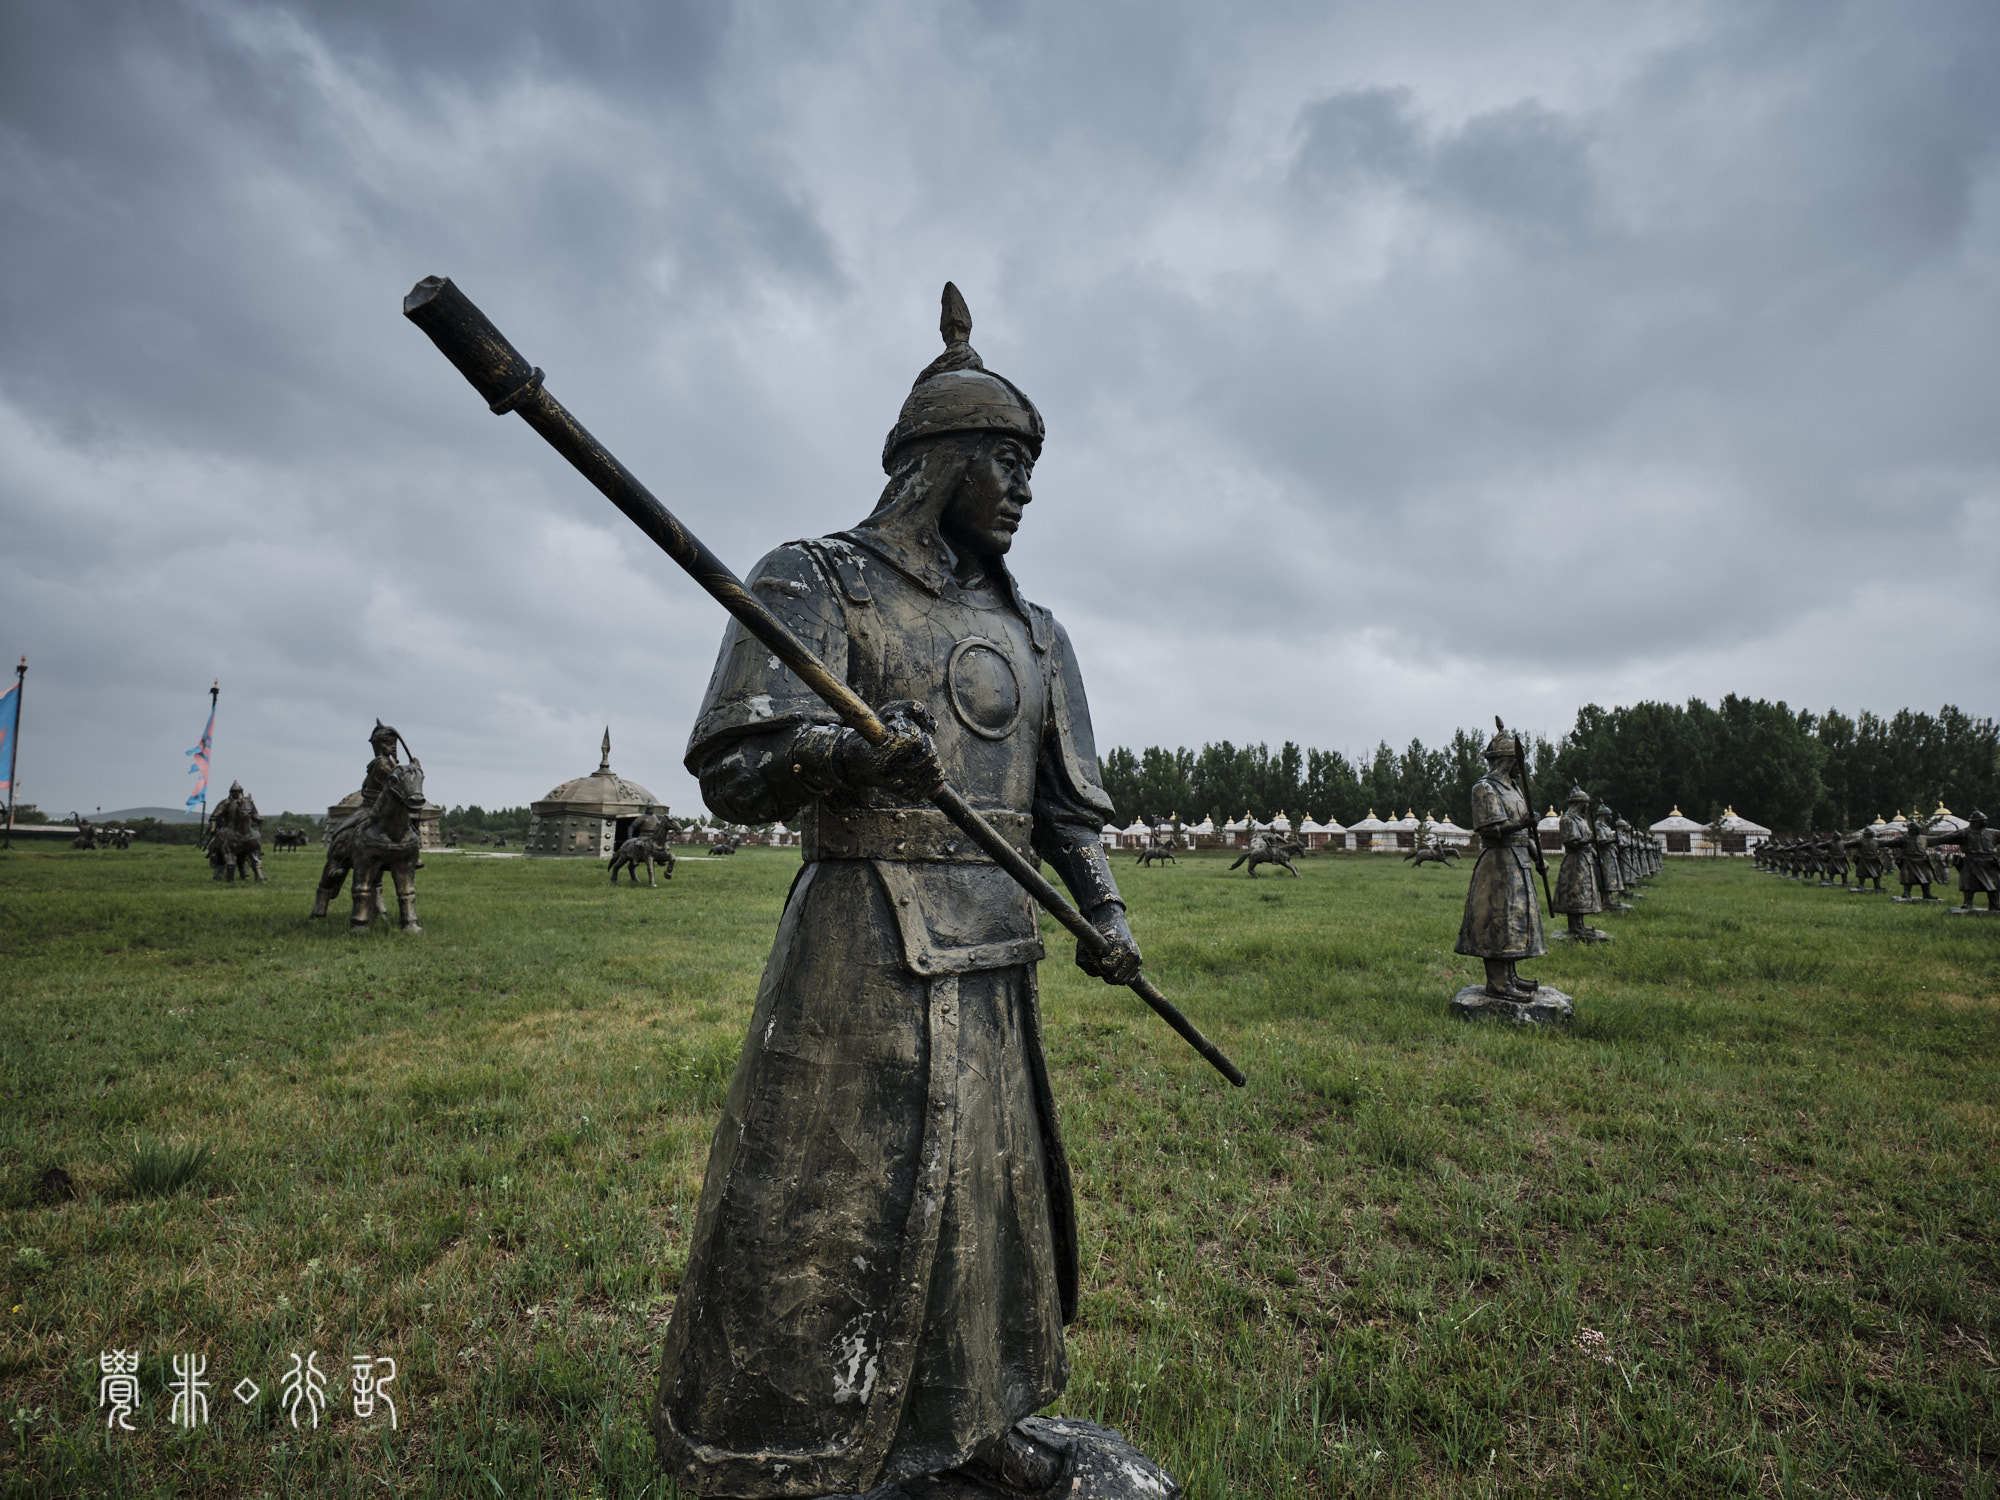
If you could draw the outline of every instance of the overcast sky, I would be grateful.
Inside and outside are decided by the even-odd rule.
[[[28,654],[21,795],[52,811],[175,803],[218,676],[216,793],[240,777],[267,810],[321,807],[357,786],[378,714],[423,756],[434,801],[516,805],[591,767],[608,721],[617,769],[687,813],[699,802],[679,757],[722,630],[722,614],[517,419],[497,420],[399,311],[414,280],[448,273],[548,376],[549,388],[739,572],[776,543],[853,524],[878,494],[880,445],[916,372],[936,353],[939,286],[963,288],[985,361],[1032,394],[1049,426],[1015,569],[1077,643],[1101,745],[1288,739],[1356,752],[1492,718],[1560,734],[1580,703],[1750,693],[1815,707],[1999,706],[2000,6],[1966,3],[1364,4],[660,3],[279,4],[0,2],[0,658]]]

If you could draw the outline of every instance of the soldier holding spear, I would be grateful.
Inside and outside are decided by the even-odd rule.
[[[948,1473],[949,1495],[1051,1495],[1115,1465],[1170,1494],[1168,1477],[1107,1430],[1032,1418],[1067,1382],[1063,1329],[1077,1311],[1075,1210],[1043,1052],[1034,967],[1043,952],[1030,894],[1078,937],[1077,965],[1112,984],[1128,984],[1234,1083],[1243,1076],[1147,982],[1097,831],[1108,817],[1080,672],[1067,634],[1046,610],[1025,601],[1006,563],[1045,430],[1034,404],[972,351],[966,303],[947,283],[940,326],[946,350],[920,373],[882,450],[888,481],[872,512],[848,531],[778,547],[742,584],[554,401],[522,358],[450,283],[431,278],[413,290],[404,307],[500,413],[517,409],[734,615],[685,754],[710,807],[732,821],[799,819],[805,864],[789,896],[712,1150],[653,1415],[662,1461],[703,1495],[822,1497]],[[1073,909],[1039,873],[1050,864],[1077,901]]]

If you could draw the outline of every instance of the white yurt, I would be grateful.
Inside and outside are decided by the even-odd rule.
[[[1431,822],[1430,830],[1431,836],[1440,842],[1456,848],[1464,848],[1470,845],[1474,837],[1473,831],[1458,825],[1447,815],[1444,819]]]
[[[1743,854],[1753,849],[1772,836],[1772,830],[1734,812],[1733,806],[1725,808],[1722,823],[1724,838],[1723,854]]]
[[[1536,822],[1536,833],[1539,846],[1546,851],[1553,851],[1561,849],[1561,813],[1552,806]]]
[[[781,820],[773,824],[766,836],[768,843],[776,847],[788,847],[796,845],[799,841],[799,833],[788,828]]]
[[[1378,837],[1390,826],[1377,818],[1371,806],[1366,817],[1349,827],[1350,847],[1359,850],[1379,849],[1393,847],[1393,836],[1385,841]]]
[[[1291,832],[1293,826],[1282,807],[1267,826],[1272,833],[1281,836]]]
[[[1211,815],[1205,815],[1199,824],[1191,825],[1186,831],[1196,848],[1204,848],[1213,847],[1218,841],[1218,831]]]
[[[1960,832],[1969,826],[1968,820],[1954,814],[1940,801],[1931,817],[1927,831],[1933,836]]]
[[[1100,831],[1101,844],[1108,849],[1116,849],[1121,847],[1121,833],[1117,826],[1111,823],[1107,822]]]
[[[1408,850],[1414,848],[1419,821],[1412,811],[1407,810],[1402,817],[1385,823],[1385,830],[1392,836],[1388,842],[1393,847],[1400,850]]]
[[[1226,842],[1232,846],[1247,843],[1252,819],[1247,809],[1241,818],[1228,820],[1221,826]]]
[[[1136,815],[1131,824],[1121,831],[1121,846],[1135,849],[1147,847],[1150,843],[1150,828]]]
[[[1684,815],[1676,804],[1669,816],[1650,825],[1650,832],[1665,841],[1665,853],[1689,855],[1694,852],[1696,840],[1704,835],[1703,825]]]

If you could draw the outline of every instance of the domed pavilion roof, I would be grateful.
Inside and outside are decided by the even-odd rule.
[[[594,772],[560,784],[532,806],[537,813],[572,811],[585,813],[600,812],[605,816],[614,816],[662,806],[653,793],[642,785],[616,774],[609,765],[609,733],[607,725],[602,743],[600,765]]]

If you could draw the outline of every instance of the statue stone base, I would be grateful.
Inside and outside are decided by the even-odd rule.
[[[1533,996],[1519,1000],[1501,999],[1489,994],[1484,983],[1465,986],[1451,1000],[1451,1013],[1465,1019],[1489,1018],[1520,1024],[1553,1025],[1570,1021],[1573,1017],[1573,1005],[1571,997],[1546,985],[1538,985]]]
[[[1994,915],[1992,909],[1965,905],[1948,908],[1946,915]]]
[[[1898,896],[1893,899],[1899,904],[1942,904],[1942,898],[1936,897],[1910,897]]]
[[[1045,1492],[1049,1500],[1172,1500],[1184,1493],[1172,1477],[1116,1431],[1091,1422],[1066,1418],[1028,1417],[1017,1425],[1042,1442],[1068,1450],[1065,1474]],[[826,1496],[821,1500],[1024,1500],[1016,1491],[999,1489],[949,1472],[880,1486],[863,1496]]]
[[[1586,927],[1580,932],[1573,932],[1566,928],[1549,933],[1551,940],[1561,942],[1580,941],[1586,944],[1607,943],[1613,940],[1612,935],[1603,929],[1595,927]]]

